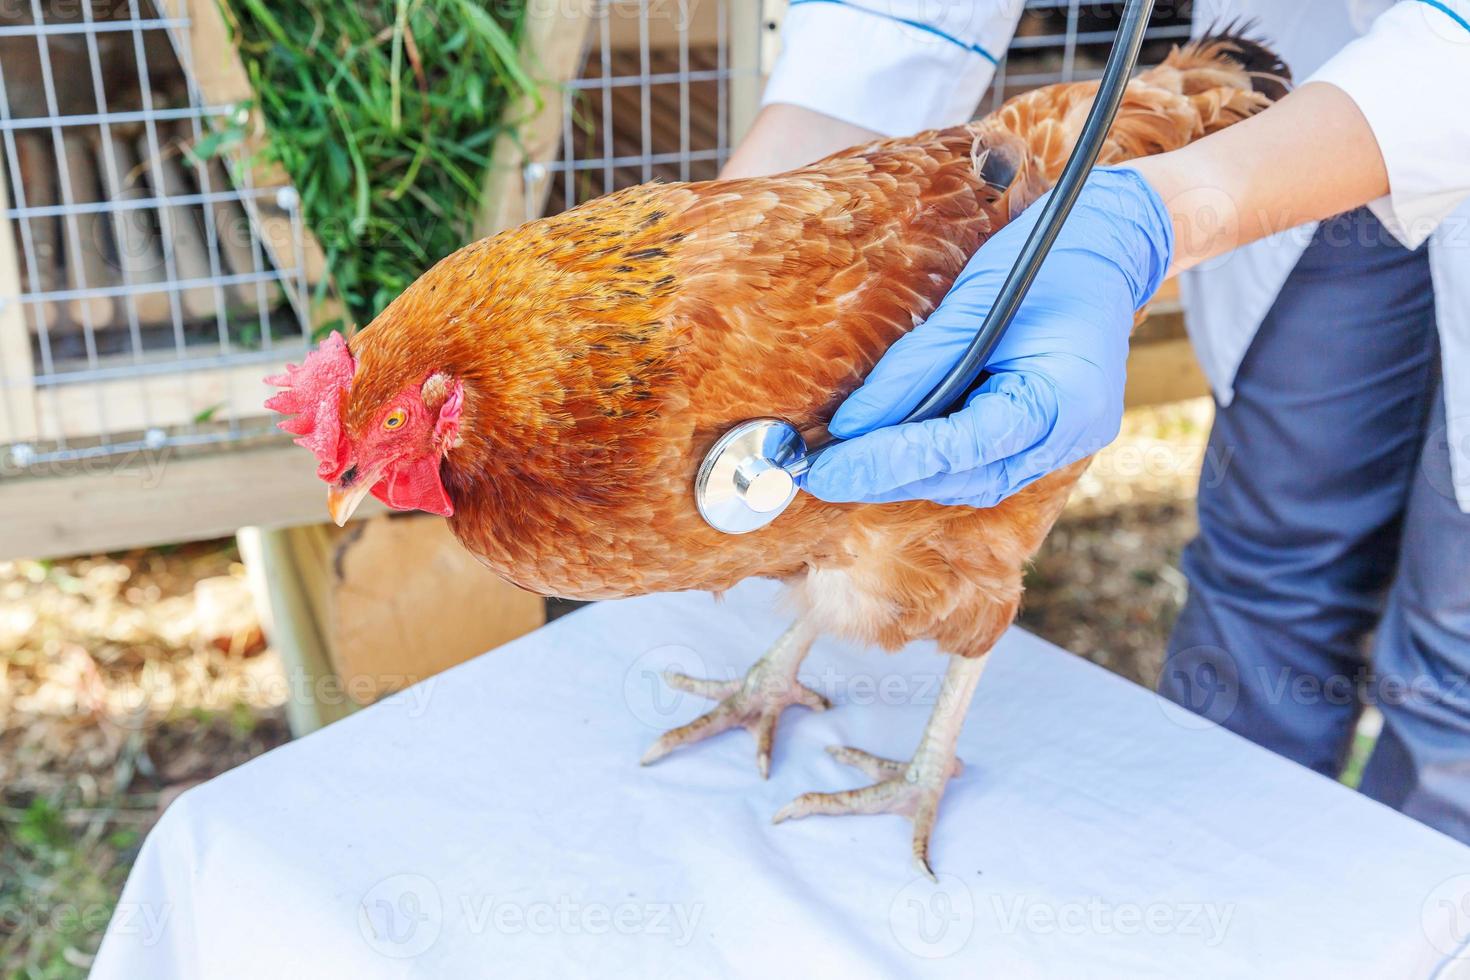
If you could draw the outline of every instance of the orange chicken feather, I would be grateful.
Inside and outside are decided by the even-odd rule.
[[[892,811],[914,817],[913,857],[927,871],[928,839],[980,661],[1012,621],[1021,598],[1023,569],[1054,522],[1086,461],[1055,472],[988,510],[931,504],[835,505],[801,494],[770,528],[734,538],[708,528],[696,511],[691,486],[704,451],[733,424],[758,415],[784,417],[817,442],[830,415],[893,342],[934,310],[975,249],[1057,179],[1090,108],[1096,82],[1031,91],[976,123],[853,148],[798,170],[767,178],[634,187],[470,245],[440,261],[343,348],[340,340],[275,382],[287,388],[271,405],[299,416],[283,424],[317,452],[339,516],[370,491],[394,506],[445,513],[462,543],[510,581],[540,593],[593,599],[679,589],[723,590],[752,575],[781,578],[793,592],[800,620],[743,682],[720,683],[675,676],[671,684],[721,701],[706,717],[662,737],[644,760],[737,725],[757,735],[760,770],[767,771],[777,717],[790,704],[826,705],[795,678],[814,635],[826,632],[892,649],[922,637],[973,663],[952,669],[943,700],[913,762],[899,765],[846,748],[837,755],[876,778],[874,786],[844,794],[807,794],[778,815]],[[1265,47],[1225,34],[1185,47],[1131,82],[1101,164],[1174,149],[1258,112],[1286,90],[1287,70]]]

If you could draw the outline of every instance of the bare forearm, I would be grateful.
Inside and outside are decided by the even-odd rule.
[[[880,134],[803,107],[787,104],[775,103],[763,107],[746,135],[721,171],[721,178],[731,178],[770,175],[805,165],[835,152],[879,138]]]
[[[1387,171],[1373,133],[1351,97],[1333,85],[1307,84],[1265,112],[1174,152],[1131,163],[1166,200],[1176,227],[1175,260],[1171,271],[1177,273],[1279,231],[1351,210],[1388,193]],[[800,166],[842,149],[878,138],[880,134],[798,106],[774,103],[764,108],[720,175],[726,178],[771,174]]]
[[[1173,272],[1179,272],[1271,234],[1347,211],[1387,194],[1389,188],[1387,171],[1371,129],[1352,99],[1335,85],[1307,84],[1265,112],[1179,150],[1131,164],[1148,180],[1167,204],[1174,220],[1176,237]]]

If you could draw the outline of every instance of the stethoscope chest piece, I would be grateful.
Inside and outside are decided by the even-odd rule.
[[[695,494],[698,510],[706,522],[717,530],[731,534],[745,533],[764,527],[777,517],[795,497],[798,488],[796,476],[807,453],[806,442],[792,425],[777,418],[757,418],[740,423],[724,434],[707,453],[696,476]]]
[[[1109,57],[1099,89],[1068,162],[995,301],[965,353],[938,384],[902,421],[915,422],[938,417],[962,400],[983,376],[984,364],[1012,320],[1077,199],[1113,123],[1140,51],[1155,0],[1127,0],[1114,48]],[[837,444],[835,440],[809,449],[797,429],[777,418],[757,418],[738,424],[716,442],[702,462],[696,478],[696,504],[703,519],[715,529],[730,534],[747,533],[769,525],[796,496],[799,481],[820,454]]]

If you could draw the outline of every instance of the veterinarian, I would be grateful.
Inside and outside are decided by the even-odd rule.
[[[1170,641],[1161,694],[1329,777],[1341,771],[1363,705],[1379,706],[1385,725],[1363,776],[1362,792],[1470,843],[1470,255],[1470,0],[1213,0],[1196,4],[1195,31],[1241,18],[1283,58],[1301,84],[1294,93],[1258,117],[1174,153],[1094,173],[1022,310],[988,366],[994,375],[964,411],[928,423],[893,425],[950,367],[988,308],[1039,208],[1029,209],[976,255],[935,314],[892,349],[834,417],[833,432],[854,438],[813,467],[807,489],[832,501],[921,499],[988,506],[1060,465],[1094,452],[1115,438],[1121,421],[1128,319],[1101,311],[1140,307],[1165,268],[1180,273],[1190,335],[1219,403],[1198,501],[1200,532],[1182,557],[1190,595]],[[1021,0],[792,0],[763,109],[724,174],[774,173],[875,137],[955,124],[970,118],[1018,24]]]

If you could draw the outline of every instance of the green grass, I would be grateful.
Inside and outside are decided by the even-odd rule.
[[[282,165],[300,193],[305,219],[324,249],[331,274],[353,320],[364,325],[433,262],[463,244],[468,237],[496,137],[520,121],[504,119],[508,104],[535,88],[517,53],[525,16],[525,0],[391,0],[377,3],[354,0],[219,0],[232,27],[270,136],[265,154]],[[195,152],[213,154],[239,142],[242,132],[223,128],[206,139]]]
[[[1365,767],[1377,742],[1377,735],[1358,731],[1354,735],[1348,758],[1338,780],[1347,786],[1356,789],[1360,787]]]
[[[107,805],[84,809],[37,796],[23,807],[0,807],[0,970],[6,980],[71,980],[85,976],[101,934],[112,913],[127,872],[127,861],[138,842],[138,831],[118,823],[136,815]]]

